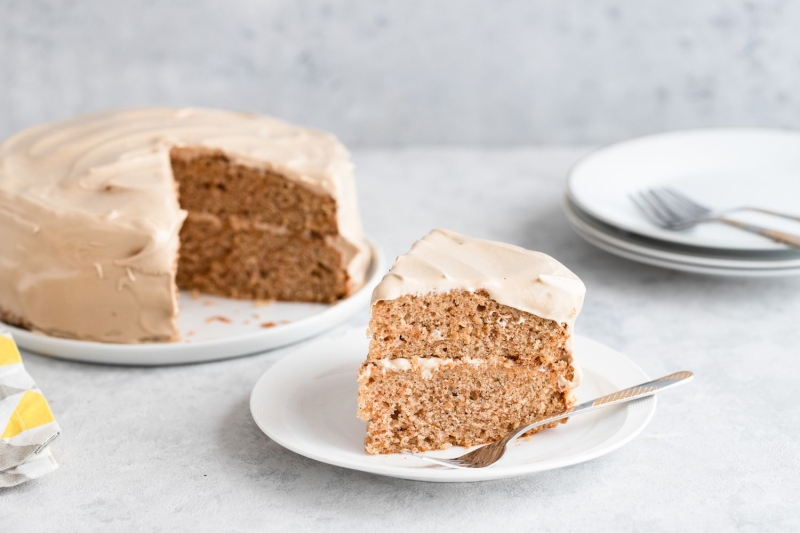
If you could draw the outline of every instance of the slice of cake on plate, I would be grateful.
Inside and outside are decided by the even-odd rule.
[[[0,320],[55,336],[118,343],[177,340],[178,288],[243,299],[333,302],[351,294],[363,284],[370,257],[357,210],[353,171],[347,149],[332,135],[262,116],[209,109],[146,108],[82,116],[25,130],[0,145]]]
[[[574,388],[580,383],[580,371],[573,361],[571,337],[574,323],[584,300],[585,288],[580,279],[551,256],[503,243],[471,238],[438,228],[416,243],[406,255],[400,257],[372,294],[369,353],[358,374],[358,417],[367,422],[366,452],[373,454],[442,449],[453,445],[468,446],[499,440],[507,432],[542,417],[561,412],[575,404]]]

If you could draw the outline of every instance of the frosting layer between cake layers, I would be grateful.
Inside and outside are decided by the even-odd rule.
[[[170,165],[171,147],[196,146],[222,150],[233,163],[269,170],[297,182],[319,194],[331,195],[337,204],[338,235],[328,240],[340,253],[353,290],[362,284],[369,258],[357,209],[353,172],[348,151],[334,136],[257,115],[205,109],[148,108],[88,115],[28,129],[0,143],[0,313],[4,318],[48,333],[115,342],[173,339],[177,304],[173,270],[179,247],[178,233],[187,213],[180,208]]]
[[[393,300],[405,295],[418,295],[428,293],[444,293],[454,290],[473,292],[483,289],[497,302],[535,315],[545,319],[567,324],[570,331],[582,306],[585,294],[585,286],[579,278],[555,259],[545,254],[504,243],[467,237],[448,230],[435,229],[414,244],[408,253],[398,258],[390,270],[373,292],[372,304],[382,300]]]

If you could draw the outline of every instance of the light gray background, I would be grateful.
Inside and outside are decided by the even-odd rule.
[[[783,1],[665,0],[536,0],[415,0],[372,2],[352,0],[125,1],[36,2],[0,0],[0,139],[26,126],[108,107],[158,104],[211,106],[263,112],[335,132],[353,147],[447,144],[495,145],[541,143],[598,143],[658,130],[711,125],[800,126],[800,2]]]

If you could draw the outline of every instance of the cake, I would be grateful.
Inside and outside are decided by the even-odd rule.
[[[178,288],[241,299],[332,302],[355,292],[363,283],[370,256],[358,216],[350,154],[334,136],[262,116],[207,109],[147,108],[94,114],[27,129],[0,144],[0,316],[7,323],[57,336],[117,343],[177,340]]]
[[[573,360],[571,339],[574,322],[584,300],[585,287],[578,277],[550,256],[507,244],[467,237],[438,228],[414,244],[407,254],[399,257],[372,294],[368,355],[358,374],[358,417],[366,422],[366,452],[376,454],[443,449],[454,445],[470,446],[497,440],[509,431],[546,416],[562,412],[575,404],[574,388],[579,385],[581,372]]]

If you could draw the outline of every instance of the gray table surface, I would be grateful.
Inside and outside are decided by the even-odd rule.
[[[385,478],[318,463],[283,449],[259,431],[248,412],[249,393],[259,376],[292,348],[225,362],[164,368],[122,368],[77,364],[24,353],[25,364],[48,398],[64,432],[52,447],[61,468],[44,478],[0,492],[0,528],[4,531],[396,531],[475,530],[498,525],[510,530],[675,531],[683,530],[800,531],[800,411],[794,402],[800,375],[800,279],[722,279],[677,273],[628,262],[588,246],[570,230],[560,208],[567,170],[586,148],[529,148],[484,150],[449,148],[356,152],[358,185],[365,228],[391,258],[406,251],[412,242],[436,226],[471,235],[510,242],[554,255],[583,279],[589,291],[576,330],[627,354],[653,376],[688,368],[698,375],[694,383],[664,395],[652,422],[639,438],[614,453],[587,463],[517,479],[469,484],[433,484]],[[356,326],[366,324],[366,311],[352,321]]]

